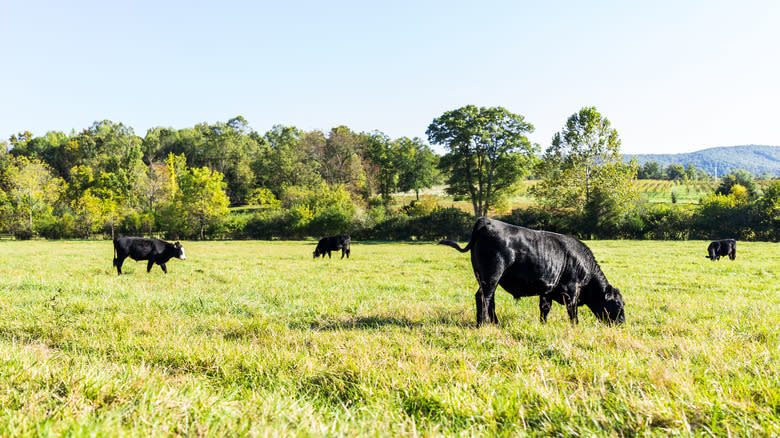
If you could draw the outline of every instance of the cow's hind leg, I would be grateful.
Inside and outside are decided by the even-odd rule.
[[[125,259],[124,257],[119,257],[114,259],[114,264],[116,267],[118,275],[120,275],[122,274],[122,270],[121,270],[123,263]]]
[[[498,325],[498,320],[495,314],[494,306],[495,308],[495,293],[500,275],[494,264],[494,268],[489,271],[480,273],[475,272],[483,297],[481,309],[477,309],[478,314],[481,310],[481,318],[478,318],[478,321],[493,323]]]
[[[539,298],[540,298],[539,302],[540,314],[540,323],[546,323],[547,317],[551,309],[551,300],[547,295],[542,294]]]

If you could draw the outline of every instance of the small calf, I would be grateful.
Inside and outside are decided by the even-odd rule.
[[[704,257],[711,259],[713,261],[718,260],[722,256],[728,256],[730,260],[734,260],[736,256],[736,239],[723,239],[711,242],[707,249],[708,255]]]
[[[350,254],[350,235],[339,235],[337,236],[330,236],[322,238],[318,243],[313,254],[313,259],[321,256],[324,258],[326,252],[329,258],[331,258],[331,251],[336,251],[340,249],[342,250],[342,260],[346,254],[347,259]]]

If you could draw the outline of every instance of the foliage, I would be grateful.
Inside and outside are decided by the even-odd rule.
[[[195,225],[199,231],[199,236],[201,240],[205,239],[205,227],[222,219],[228,212],[229,200],[224,190],[223,175],[217,171],[213,171],[205,167],[190,169],[179,177],[180,196],[176,199],[176,203],[188,217],[190,223]]]
[[[471,200],[475,216],[486,216],[495,200],[504,192],[512,188],[522,176],[527,174],[533,160],[535,148],[528,140],[525,134],[533,131],[533,126],[520,115],[512,113],[501,107],[479,108],[472,105],[467,106],[447,112],[432,121],[426,132],[431,143],[445,146],[448,152],[441,158],[439,167],[449,175],[447,192],[453,195],[466,197]]]
[[[11,218],[19,219],[26,218],[26,231],[31,237],[35,232],[33,224],[35,216],[51,208],[51,204],[58,200],[63,186],[63,181],[53,176],[48,166],[36,158],[30,159],[24,156],[19,156],[14,159],[13,165],[6,169],[10,187],[8,197],[13,198],[15,202],[7,205],[18,210],[18,215],[11,214]]]
[[[252,191],[248,199],[249,205],[258,206],[264,209],[269,209],[273,210],[281,208],[281,202],[276,198],[271,190],[266,188],[257,188]]]
[[[756,198],[758,195],[758,190],[751,174],[744,170],[735,170],[722,178],[721,183],[715,191],[716,194],[727,195],[731,193],[733,186],[738,185],[742,186],[746,191],[748,196],[751,200]]]
[[[437,172],[436,167],[438,160],[433,151],[418,138],[410,139],[403,137],[398,140],[398,164],[399,168],[398,183],[398,187],[400,191],[414,191],[418,200],[420,191],[423,189],[432,187],[437,177]]]
[[[609,120],[604,117],[593,107],[586,107],[571,116],[562,131],[554,135],[551,146],[546,150],[539,171],[545,178],[531,190],[548,209],[571,209],[578,214],[584,214],[592,218],[599,218],[606,210],[617,215],[625,213],[638,197],[633,181],[636,175],[636,162],[624,163],[620,151],[620,142],[617,131],[611,127]],[[590,222],[590,228],[601,226]]]

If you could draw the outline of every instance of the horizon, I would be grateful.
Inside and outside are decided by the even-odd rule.
[[[476,6],[466,2],[403,2],[389,6],[344,1],[326,5],[304,1],[285,6],[232,2],[215,7],[205,3],[168,2],[162,5],[144,1],[127,6],[85,1],[67,5],[46,1],[0,5],[1,15],[14,18],[0,28],[10,66],[0,73],[0,141],[27,130],[40,137],[49,131],[77,132],[104,118],[125,124],[141,137],[152,127],[188,128],[202,122],[212,123],[243,115],[254,130],[263,134],[277,124],[324,132],[342,124],[357,132],[381,131],[392,137],[419,137],[427,141],[424,130],[440,114],[465,105],[502,106],[525,117],[537,129],[527,137],[545,149],[569,116],[585,106],[595,106],[620,134],[622,154],[688,153],[723,145],[780,145],[780,133],[773,129],[776,102],[780,99],[780,60],[769,56],[780,37],[780,4],[762,1],[741,2],[737,9],[727,2],[660,2],[649,5],[563,2],[555,6],[496,1]]]

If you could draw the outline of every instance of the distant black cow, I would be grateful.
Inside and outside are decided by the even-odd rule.
[[[708,255],[704,257],[711,259],[713,261],[718,260],[722,256],[728,256],[730,260],[734,260],[736,256],[736,239],[724,239],[722,240],[718,240],[711,242],[707,249]]]
[[[438,243],[454,247],[461,252],[471,251],[472,266],[479,285],[476,295],[476,312],[478,325],[484,322],[499,323],[495,314],[495,290],[499,284],[517,299],[524,296],[540,296],[540,321],[545,322],[553,300],[566,306],[571,323],[577,323],[577,306],[587,305],[596,316],[604,322],[620,324],[625,321],[624,304],[620,291],[609,284],[588,247],[575,238],[550,232],[533,230],[482,217],[477,220],[467,247],[461,248],[455,241],[443,240]]]
[[[346,254],[347,259],[350,254],[350,235],[339,235],[337,236],[331,236],[322,238],[318,243],[313,253],[313,257],[316,258],[320,256],[324,257],[326,253],[330,259],[331,257],[331,251],[336,251],[340,249],[342,250],[342,260]]]
[[[186,259],[183,247],[179,242],[173,244],[158,239],[150,238],[128,237],[118,237],[113,240],[115,255],[113,262],[114,266],[116,266],[118,274],[122,274],[121,268],[125,258],[129,257],[134,260],[148,260],[147,269],[148,273],[156,262],[167,275],[166,262],[170,259],[176,257],[183,260]]]

